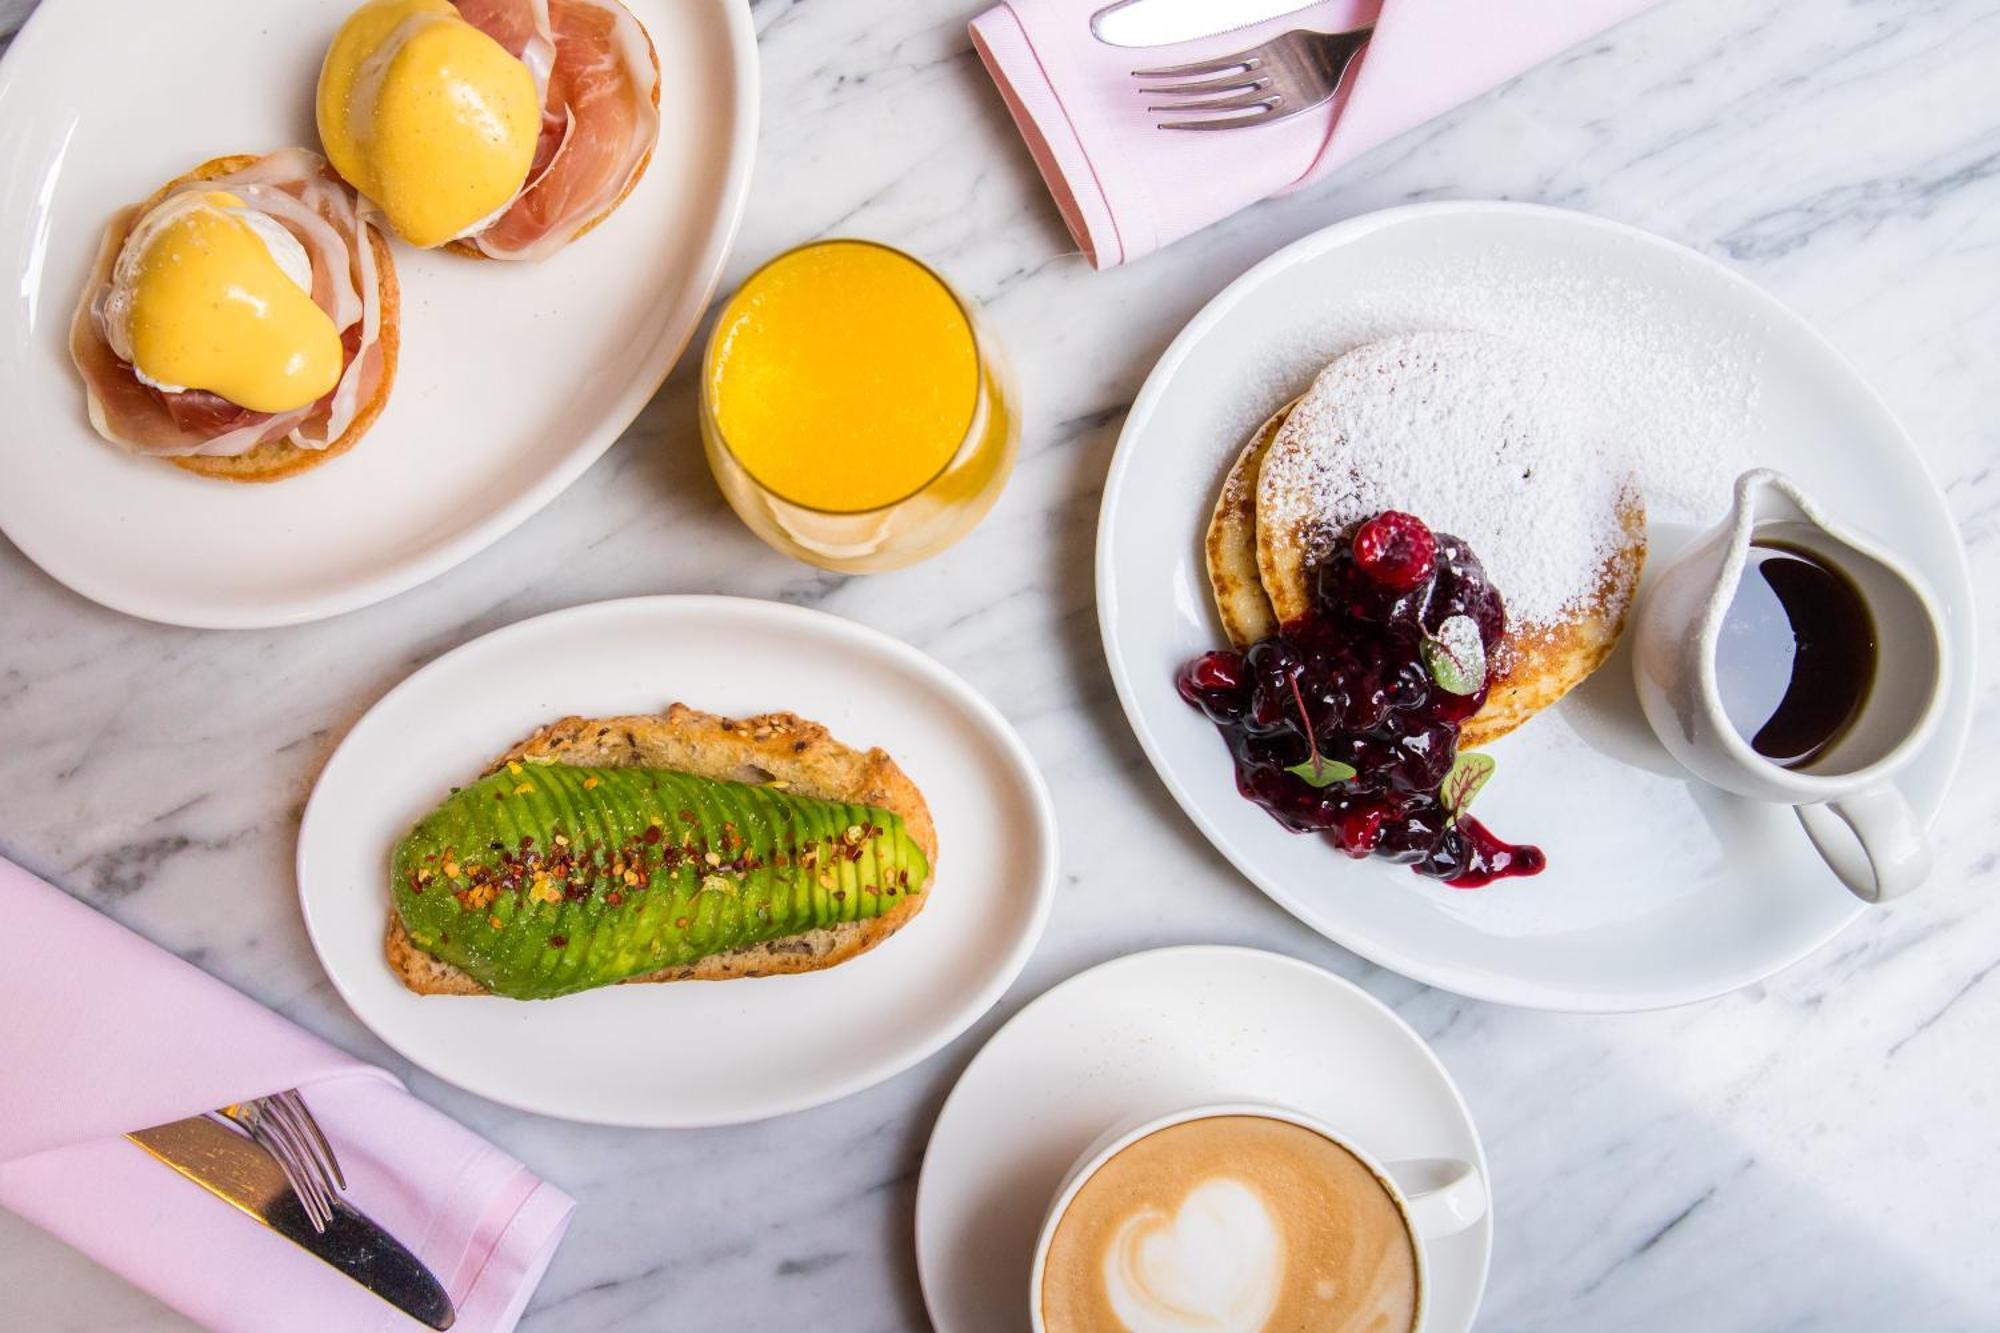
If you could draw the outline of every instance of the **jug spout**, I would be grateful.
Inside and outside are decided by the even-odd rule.
[[[1707,652],[1702,641],[1720,630],[1720,620],[1739,581],[1758,525],[1769,521],[1810,520],[1801,497],[1785,478],[1771,469],[1757,469],[1740,475],[1733,488],[1730,510],[1716,525],[1697,537],[1659,571],[1643,591],[1633,621],[1634,667],[1640,698],[1653,725],[1676,754],[1701,744],[1709,726],[1702,696]]]
[[[1801,522],[1824,528],[1825,524],[1818,513],[1816,504],[1805,496],[1790,479],[1773,469],[1760,468],[1743,473],[1735,483],[1731,519],[1747,515],[1752,535],[1757,525],[1773,522]]]

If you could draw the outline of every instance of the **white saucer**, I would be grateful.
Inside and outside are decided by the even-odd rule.
[[[1398,1016],[1353,984],[1290,957],[1230,946],[1184,946],[1126,956],[1072,977],[1029,1004],[993,1037],[964,1072],[938,1117],[923,1164],[915,1205],[919,1273],[928,1313],[941,1333],[1016,1333],[1026,1326],[1031,1252],[1046,1209],[1073,1160],[1108,1126],[1139,1111],[1237,1099],[1282,1103],[1325,1121],[1382,1160],[1451,1156],[1476,1164],[1492,1189],[1482,1146],[1466,1105],[1437,1057]],[[1492,1210],[1480,1222],[1453,1237],[1429,1242],[1431,1333],[1461,1333],[1471,1327],[1484,1289],[1492,1245]]]
[[[1612,425],[1671,439],[1682,464],[1647,496],[1651,570],[1728,511],[1734,475],[1756,465],[1785,471],[1838,518],[1900,553],[1925,576],[1950,620],[1950,694],[1936,734],[1897,779],[1922,819],[1935,819],[1966,743],[1975,681],[1975,602],[1958,533],[1943,497],[1905,431],[1850,365],[1798,316],[1721,264],[1656,236],[1587,215],[1527,205],[1472,202],[1403,207],[1342,222],[1270,256],[1215,297],[1165,351],[1129,413],[1107,481],[1098,532],[1097,604],[1109,668],[1135,735],[1172,794],[1212,843],[1269,896],[1327,937],[1413,979],[1483,999],[1554,1009],[1608,1011],[1654,1008],[1712,997],[1758,981],[1818,949],[1865,910],[1819,861],[1789,808],[1741,799],[1690,780],[1657,743],[1639,711],[1626,647],[1569,698],[1490,748],[1499,770],[1481,795],[1479,818],[1502,837],[1542,846],[1548,871],[1470,891],[1452,889],[1385,862],[1351,863],[1317,839],[1292,835],[1238,793],[1222,738],[1174,689],[1178,666],[1221,642],[1200,543],[1219,484],[1245,435],[1347,346],[1401,331],[1461,328],[1552,344],[1543,350],[1585,360],[1595,346],[1640,380],[1644,397],[1603,391]]]
[[[716,597],[650,597],[580,606],[496,630],[434,661],[387,694],[357,723],[325,766],[305,812],[296,854],[300,896],[311,941],[341,996],[382,1039],[433,1074],[502,1103],[562,1118],[631,1126],[689,1127],[747,1121],[816,1106],[897,1074],[957,1036],[997,1000],[1031,953],[1048,915],[1058,859],[1050,797],[1023,744],[997,712],[959,678],[903,642],[824,613],[775,603]],[[382,951],[390,849],[418,818],[518,739],[555,718],[659,711],[674,700],[730,716],[785,709],[821,723],[848,745],[884,748],[921,788],[936,823],[940,852],[929,903],[903,930],[865,955],[816,973],[728,981],[607,987],[551,1001],[414,995],[391,973]]]
[[[0,268],[19,292],[0,312],[0,396],[9,418],[0,438],[0,529],[45,571],[86,597],[132,615],[199,628],[295,624],[363,606],[409,588],[467,559],[550,502],[608,448],[652,397],[695,329],[722,271],[748,189],[759,107],[755,29],[741,0],[627,0],[650,34],[661,65],[661,137],[646,173],[613,216],[576,243],[541,263],[488,263],[394,245],[402,302],[400,369],[382,417],[351,452],[274,486],[204,480],[162,461],[128,455],[93,433],[66,346],[70,317],[109,216],[209,158],[294,145],[317,148],[312,92],[327,42],[359,0],[172,0],[43,0],[0,64]]]

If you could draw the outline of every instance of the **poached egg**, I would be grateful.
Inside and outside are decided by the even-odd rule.
[[[533,163],[542,120],[542,94],[529,67],[492,37],[466,21],[448,0],[369,0],[342,25],[325,57],[317,89],[318,131],[333,169],[380,208],[391,226],[408,244],[432,248],[476,231],[507,208],[522,189]]]
[[[226,190],[189,190],[172,195],[134,222],[119,252],[103,307],[105,339],[143,382],[164,392],[209,391],[253,412],[282,413],[309,405],[336,387],[345,363],[344,348],[332,318],[312,298],[312,264],[303,246],[284,226]]]

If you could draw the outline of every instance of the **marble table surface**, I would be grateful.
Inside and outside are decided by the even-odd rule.
[[[1991,1329],[2000,1325],[2000,875],[2000,795],[1978,761],[2000,742],[2000,669],[1981,665],[1971,760],[1939,821],[1936,883],[1769,982],[1706,1004],[1643,1016],[1565,1016],[1495,1007],[1417,985],[1316,938],[1236,876],[1176,810],[1126,730],[1101,658],[1090,575],[1098,492],[1126,407],[1163,345],[1198,307],[1257,258],[1328,222],[1404,201],[1483,196],[1549,202],[1637,223],[1724,260],[1803,312],[1860,366],[1915,434],[1967,540],[1985,611],[2000,580],[2000,421],[1992,406],[2000,325],[2000,13],[1991,0],[1874,0],[1766,5],[1676,0],[1359,161],[1317,191],[1259,207],[1123,271],[1096,274],[1074,253],[964,33],[978,0],[759,0],[765,118],[753,192],[729,282],[780,247],[833,232],[879,237],[927,256],[984,304],[1018,364],[1026,406],[1025,448],[1012,485],[982,529],[942,558],[894,576],[827,577],[766,551],[724,508],[701,462],[691,375],[676,374],[611,453],[541,515],[462,568],[384,604],[317,625],[267,632],[194,632],[132,621],[71,595],[0,543],[0,851],[335,1042],[384,1065],[578,1197],[576,1222],[525,1319],[531,1333],[660,1328],[910,1329],[926,1325],[912,1255],[912,1203],[920,1155],[940,1102],[981,1041],[1032,996],[1081,968],[1148,945],[1216,940],[1285,950],[1361,982],[1430,1039],[1470,1100],[1491,1157],[1499,1228],[1483,1329]],[[1051,783],[1063,818],[1063,879],[1048,934],[1017,985],[974,1030],[913,1070],[845,1101],[764,1124],[681,1134],[582,1127],[512,1112],[412,1071],[361,1027],[334,994],[303,936],[290,870],[295,820],[328,748],[390,684],[447,649],[520,617],[599,598],[667,591],[721,592],[810,604],[887,629],[962,672],[1018,726]],[[185,1328],[179,1318],[18,1219],[0,1214],[0,1328],[52,1332]],[[30,0],[0,0],[0,33],[19,26]]]

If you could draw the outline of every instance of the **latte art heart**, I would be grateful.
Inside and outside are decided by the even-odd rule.
[[[1321,1333],[1414,1333],[1420,1303],[1417,1250],[1397,1202],[1368,1164],[1329,1137],[1304,1126],[1252,1114],[1222,1114],[1183,1121],[1144,1135],[1099,1164],[1066,1204],[1048,1242],[1038,1294],[1045,1333],[1231,1333],[1264,1329]]]
[[[1123,1220],[1103,1255],[1105,1291],[1117,1316],[1131,1333],[1255,1333],[1266,1325],[1278,1302],[1284,1263],[1284,1243],[1274,1218],[1257,1192],[1239,1180],[1217,1176],[1194,1186],[1171,1215],[1159,1208],[1144,1208]]]

